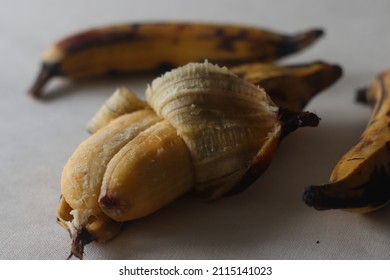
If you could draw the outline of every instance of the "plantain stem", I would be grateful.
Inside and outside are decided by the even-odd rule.
[[[320,119],[316,114],[309,112],[292,112],[286,109],[280,109],[279,114],[279,119],[282,125],[281,133],[280,135],[280,139],[284,138],[292,132],[301,127],[314,127],[318,126]]]
[[[364,207],[370,205],[370,201],[368,201],[367,196],[359,193],[356,189],[348,189],[342,188],[339,184],[335,183],[334,184],[330,183],[330,184],[321,185],[317,186],[310,186],[305,189],[302,196],[303,201],[310,207],[312,207],[318,210],[341,209],[351,209]]]
[[[58,74],[58,70],[59,66],[58,64],[43,64],[41,70],[38,75],[33,85],[30,89],[29,92],[33,97],[37,98],[41,97],[42,93],[42,89],[48,81],[49,80],[54,76]]]
[[[349,182],[344,182],[340,181],[317,186],[310,186],[305,189],[303,193],[303,200],[308,206],[313,207],[318,210],[337,209],[356,209],[366,207],[374,209],[378,208],[388,203],[390,199],[390,189],[388,188],[390,181],[390,177],[386,172],[385,166],[377,166],[372,172],[368,181],[354,184],[354,185]]]
[[[367,105],[368,103],[367,94],[368,88],[366,87],[361,88],[357,89],[356,94],[356,100],[359,104],[360,103]]]
[[[308,46],[318,39],[318,38],[322,37],[325,33],[323,29],[317,28],[319,29],[313,29],[305,32],[299,33],[293,37],[292,38],[291,44],[291,48],[290,52],[294,52],[298,50],[300,50]]]
[[[79,227],[74,235],[71,232],[72,243],[71,248],[71,252],[67,259],[70,259],[73,255],[81,260],[83,259],[84,247],[86,245],[93,241],[93,237],[85,227]]]

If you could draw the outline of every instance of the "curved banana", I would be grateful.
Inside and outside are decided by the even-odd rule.
[[[296,113],[278,109],[264,90],[236,76],[227,69],[206,63],[192,63],[171,71],[153,81],[146,91],[148,109],[136,109],[129,104],[125,105],[133,112],[115,118],[99,129],[82,143],[65,165],[61,182],[62,197],[58,212],[60,224],[70,231],[72,239],[72,254],[82,259],[84,245],[91,241],[112,238],[117,232],[117,224],[147,216],[186,193],[193,192],[209,199],[216,199],[224,195],[237,193],[244,190],[267,169],[281,140],[299,127],[318,125],[319,118],[312,113],[302,112]],[[99,222],[101,238],[97,229],[96,221]],[[107,223],[112,223],[115,228],[111,231]]]
[[[136,23],[124,25],[116,25],[88,30],[65,38],[49,47],[44,53],[40,72],[30,92],[34,96],[40,96],[44,85],[53,77],[58,76],[75,78],[100,75],[109,73],[158,70],[180,66],[190,62],[202,61],[207,59],[211,62],[227,65],[253,61],[272,61],[298,51],[308,46],[322,36],[323,30],[315,29],[293,35],[284,35],[254,27],[230,25],[184,22],[160,23]]]
[[[376,77],[367,91],[360,91],[358,94],[358,100],[363,101],[373,106],[373,110],[372,115],[365,130],[360,138],[359,142],[342,157],[335,167],[332,173],[328,184],[317,186],[311,186],[306,189],[303,194],[303,198],[306,204],[319,210],[330,209],[344,209],[355,212],[364,213],[376,210],[384,206],[390,202],[390,108],[390,70],[386,70]]]

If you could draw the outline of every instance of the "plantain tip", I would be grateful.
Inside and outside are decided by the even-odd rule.
[[[41,72],[40,72],[33,85],[29,90],[29,94],[35,98],[37,98],[41,97],[42,93],[42,89],[47,82],[50,78],[50,74],[46,71],[43,68]]]
[[[280,137],[282,139],[286,137],[289,134],[301,127],[317,127],[321,119],[315,114],[311,112],[294,112],[290,111],[287,109],[280,109],[279,112],[279,121],[280,121],[282,125],[282,129]]]
[[[311,44],[323,36],[324,36],[325,32],[323,29],[319,28],[314,28],[297,34],[294,40],[297,45],[297,46],[299,49],[307,46]]]
[[[368,91],[367,87],[363,87],[358,89],[357,88],[356,95],[356,102],[363,104],[367,104],[368,103],[367,94],[367,89]]]
[[[301,50],[309,46],[315,42],[319,38],[323,36],[324,32],[323,30],[319,28],[314,28],[316,29],[312,29],[297,33],[291,36],[286,36],[283,38],[287,41],[283,44],[282,45],[278,51],[278,57],[283,57],[292,54]]]
[[[313,185],[306,188],[303,193],[302,196],[303,201],[305,202],[307,206],[312,207],[318,210],[338,209],[347,208],[348,198],[347,196],[345,197],[336,190],[340,187],[338,185],[330,184],[325,184],[323,185],[316,185],[318,186]]]
[[[79,227],[73,237],[71,233],[72,240],[71,251],[71,252],[67,259],[70,259],[73,255],[81,260],[83,259],[84,249],[85,245],[86,245],[93,241],[93,237],[85,227]]]
[[[55,63],[51,64],[43,64],[39,73],[33,84],[29,90],[30,91],[28,91],[30,95],[36,98],[40,98],[42,95],[42,90],[43,88],[50,79],[54,76],[58,74],[59,70],[59,64]]]
[[[308,186],[304,191],[302,197],[303,201],[310,207],[316,207],[321,199],[320,191],[319,191],[317,186]]]
[[[333,63],[332,67],[334,70],[334,75],[338,78],[340,78],[343,74],[343,69],[340,65],[334,64]]]
[[[311,32],[313,36],[314,37],[319,38],[325,35],[325,31],[324,30],[320,28],[315,28],[317,29],[313,29]]]

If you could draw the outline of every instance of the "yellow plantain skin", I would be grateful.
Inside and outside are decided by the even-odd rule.
[[[306,189],[303,195],[304,202],[309,205],[319,210],[332,209],[344,209],[352,212],[363,213],[371,212],[381,208],[390,202],[390,197],[390,84],[390,69],[378,75],[364,95],[360,91],[360,99],[365,101],[373,106],[373,112],[366,128],[362,134],[358,143],[347,152],[340,160],[335,167],[330,177],[329,183],[321,186],[311,186]]]
[[[324,34],[321,29],[314,29],[293,35],[283,35],[256,27],[192,22],[161,22],[159,23],[136,23],[124,25],[116,25],[88,30],[65,38],[49,47],[43,54],[41,69],[40,73],[30,91],[33,96],[40,97],[43,86],[53,77],[60,76],[73,78],[82,77],[89,77],[112,73],[152,71],[180,66],[190,62],[202,61],[207,59],[211,62],[226,65],[231,65],[254,61],[272,61],[298,51],[310,45]]]
[[[286,65],[286,66],[264,63],[249,63],[236,66],[230,68],[231,71],[240,77],[250,82],[263,88],[279,108],[283,108],[295,112],[299,112],[303,110],[312,98],[313,98],[320,92],[331,85],[342,76],[342,69],[340,66],[320,61],[316,61],[310,63],[304,64]]]

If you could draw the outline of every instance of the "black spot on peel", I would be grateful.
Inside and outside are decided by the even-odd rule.
[[[105,193],[105,195],[100,198],[98,202],[101,208],[106,210],[110,212],[121,213],[127,208],[129,207],[129,202],[125,202],[124,200],[119,197],[119,194],[114,194],[107,192],[109,193]]]
[[[243,30],[242,30],[236,34],[232,35],[226,34],[224,30],[222,28],[218,28],[215,33],[215,35],[219,40],[218,49],[227,51],[232,52],[235,50],[234,45],[237,41],[244,40],[248,37],[248,35],[247,31]]]
[[[115,208],[119,206],[119,203],[117,199],[106,195],[99,199],[99,202],[102,207],[109,209]]]
[[[70,37],[65,40],[58,43],[58,45],[64,49],[67,54],[71,54],[88,49],[92,47],[108,45],[112,44],[114,42],[125,42],[132,41],[138,39],[142,39],[142,36],[139,31],[139,25],[130,25],[132,26],[125,31],[123,30],[117,30],[113,29],[112,31],[104,33],[98,32],[97,30],[93,30],[77,34],[77,35]]]

